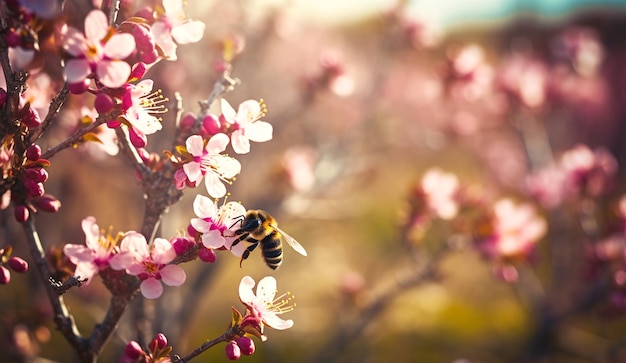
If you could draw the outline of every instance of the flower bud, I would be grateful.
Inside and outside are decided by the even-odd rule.
[[[181,255],[188,251],[191,247],[195,245],[195,243],[184,237],[177,237],[172,240],[172,245],[177,255]]]
[[[153,62],[138,62],[133,68],[131,72],[130,77],[132,79],[139,79],[143,78],[143,77],[147,71],[147,66],[145,65]]]
[[[198,251],[198,256],[203,262],[210,263],[214,263],[216,259],[216,255],[213,249],[203,248]]]
[[[48,194],[46,194],[39,197],[32,199],[31,201],[37,209],[47,212],[51,213],[55,213],[59,210],[61,206],[61,202],[53,196]]]
[[[43,184],[32,179],[24,179],[23,182],[25,188],[29,196],[34,197],[38,197],[43,195],[45,191]]]
[[[26,169],[26,177],[36,182],[45,182],[48,178],[48,172],[44,169],[40,167],[35,167],[31,168]]]
[[[129,138],[132,144],[137,148],[144,148],[147,144],[147,139],[146,135],[140,132],[139,132],[133,128],[129,128]]]
[[[202,123],[202,128],[201,132],[203,137],[207,138],[216,134],[220,132],[221,128],[220,120],[215,116],[210,114],[203,118]]]
[[[38,127],[40,126],[42,122],[38,112],[33,108],[29,107],[26,114],[22,119],[22,123],[28,127],[33,128]]]
[[[255,351],[255,346],[253,340],[247,337],[241,337],[236,340],[236,342],[239,347],[242,354],[247,355],[252,355]]]
[[[236,360],[240,358],[241,356],[241,352],[239,347],[235,341],[229,341],[225,347],[225,351],[226,355],[229,360]]]
[[[22,273],[27,271],[29,267],[28,262],[21,258],[16,256],[14,256],[9,259],[7,263],[11,269],[13,269],[15,272]]]
[[[94,102],[94,106],[96,110],[99,114],[104,114],[110,112],[114,105],[112,98],[108,95],[104,93],[99,93],[96,97]]]
[[[124,354],[128,357],[133,359],[137,359],[142,356],[144,352],[140,345],[135,341],[130,341],[126,346],[124,352]]]
[[[6,267],[2,266],[0,266],[0,284],[8,284],[10,281],[10,272]]]
[[[196,121],[196,116],[192,113],[188,112],[182,116],[179,127],[181,131],[190,131],[193,127]]]
[[[14,215],[16,219],[19,223],[23,223],[27,221],[29,217],[29,212],[28,208],[24,205],[16,205],[14,209]]]
[[[31,161],[35,161],[39,160],[42,154],[42,151],[40,146],[36,144],[31,144],[26,151],[26,158]]]
[[[10,29],[5,38],[8,46],[12,48],[15,48],[21,45],[21,37],[18,31],[14,29]]]
[[[80,82],[74,83],[69,84],[68,87],[69,91],[73,94],[80,94],[85,93],[88,89],[91,82],[90,79],[86,78],[86,79]]]
[[[141,58],[142,62],[147,64],[151,64],[157,61],[159,55],[155,48],[151,50],[142,52]]]
[[[165,335],[161,333],[158,333],[151,342],[150,341],[149,347],[151,351],[155,351],[158,347],[158,349],[162,349],[166,347],[167,345],[167,339]]]
[[[107,127],[111,128],[112,129],[120,127],[122,123],[121,122],[114,120],[110,120],[112,121],[107,121]]]

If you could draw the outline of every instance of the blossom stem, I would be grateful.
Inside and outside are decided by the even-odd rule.
[[[200,346],[190,353],[184,357],[178,357],[173,359],[172,363],[184,363],[188,362],[210,348],[222,342],[227,342],[234,339],[238,336],[232,329],[228,329],[227,331],[220,336],[212,340],[207,340]]]
[[[99,126],[105,123],[105,120],[99,117],[96,121],[89,125],[76,131],[73,135],[63,141],[54,147],[45,152],[42,156],[43,159],[49,159],[59,152],[63,150],[71,147],[77,144],[81,139],[84,136],[88,133],[94,130]]]
[[[69,91],[68,84],[64,82],[62,89],[55,95],[51,101],[47,114],[41,126],[36,130],[37,134],[34,135],[30,138],[33,142],[43,135],[46,130],[52,123],[52,122],[59,112],[62,106],[67,98]]]

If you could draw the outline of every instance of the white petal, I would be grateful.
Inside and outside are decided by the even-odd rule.
[[[256,295],[264,301],[267,302],[273,302],[275,295],[277,291],[277,283],[275,278],[271,276],[267,276],[260,280],[257,286]]]
[[[226,195],[226,188],[219,178],[215,174],[209,173],[205,176],[205,186],[207,191],[209,195],[215,198],[220,198]]]
[[[263,142],[268,141],[272,139],[273,129],[272,124],[262,121],[253,122],[246,126],[245,133],[249,140],[257,142]]]
[[[212,226],[213,226],[213,223],[204,220],[199,218],[192,218],[190,222],[191,226],[197,231],[201,233],[206,233],[210,231]]]
[[[184,271],[180,266],[176,265],[168,265],[160,269],[160,273],[162,280],[166,285],[171,286],[179,286],[183,284],[186,280],[186,275]]]
[[[63,49],[72,55],[77,57],[83,55],[86,42],[87,42],[82,32],[72,27],[69,27],[64,39]]]
[[[211,199],[205,196],[198,194],[195,198],[193,204],[193,209],[195,214],[200,218],[216,218],[218,210],[215,202]]]
[[[188,178],[190,182],[195,183],[202,179],[202,172],[200,164],[192,161],[187,163],[183,165],[183,169]]]
[[[237,154],[247,154],[250,150],[250,146],[249,139],[244,135],[242,130],[237,130],[232,133],[231,137],[231,141],[233,149]]]
[[[213,161],[214,159],[215,163],[214,167],[218,170],[215,170],[222,175],[221,176],[227,179],[230,179],[239,174],[241,170],[241,165],[239,161],[235,159],[228,156],[222,155],[215,155]]]
[[[256,297],[251,289],[255,286],[255,282],[253,278],[249,276],[244,276],[241,281],[239,287],[239,297],[242,302],[247,303],[251,302],[256,299]]]
[[[166,58],[173,61],[177,59],[176,53],[177,45],[173,40],[170,33],[170,28],[164,23],[160,21],[156,21],[152,26],[151,31],[154,37],[155,42],[162,50]]]
[[[163,291],[163,287],[160,281],[159,281],[154,278],[148,278],[142,282],[140,286],[141,292],[144,297],[148,299],[155,299],[161,296]]]
[[[229,143],[229,139],[227,135],[223,133],[218,133],[210,138],[207,145],[206,149],[210,155],[218,154],[224,151]]]
[[[193,43],[197,42],[201,40],[203,36],[205,28],[205,24],[200,21],[189,20],[184,23],[174,27],[171,31],[171,35],[174,40],[179,44],[184,44]]]
[[[218,230],[211,230],[202,234],[202,242],[205,247],[213,249],[217,249],[223,247],[225,243],[225,239]]]
[[[86,247],[82,245],[74,244],[68,244],[63,247],[63,251],[65,255],[69,258],[72,263],[77,264],[81,262],[89,261],[93,261],[94,257],[93,251]]]
[[[96,223],[96,219],[92,216],[89,216],[82,220],[81,225],[82,229],[85,234],[86,238],[86,244],[91,250],[95,250],[100,248],[98,242],[100,235],[100,231],[99,227]]]
[[[88,279],[84,284],[89,284],[93,278],[99,271],[98,267],[93,263],[85,262],[77,264],[74,275],[83,279]]]
[[[182,13],[183,5],[183,0],[163,0],[162,2],[163,8],[165,11],[166,15],[171,16],[176,16]]]
[[[273,314],[269,315],[264,315],[263,319],[266,324],[274,329],[279,330],[284,330],[292,327],[294,324],[293,320],[283,320],[281,319],[277,316]]]
[[[112,59],[123,59],[129,56],[136,48],[135,39],[131,34],[125,33],[120,33],[112,36],[107,42],[104,46],[104,54],[108,57]]]
[[[166,264],[173,260],[176,256],[176,253],[171,243],[167,239],[161,238],[154,238],[151,254],[153,261],[160,264]]]
[[[237,119],[241,121],[250,121],[254,120],[257,116],[261,114],[261,107],[259,102],[255,100],[246,100],[239,105],[237,113]]]
[[[237,113],[231,105],[225,99],[221,99],[220,101],[222,114],[227,122],[231,124],[234,124],[237,118]]]

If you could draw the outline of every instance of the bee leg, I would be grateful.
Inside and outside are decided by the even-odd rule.
[[[259,242],[255,240],[249,242],[253,242],[251,245],[246,248],[242,254],[240,262],[240,269],[242,266],[242,264],[244,260],[248,258],[251,252],[258,246]]]
[[[242,232],[243,234],[236,239],[235,239],[231,245],[231,250],[232,248],[232,247],[236,245],[240,242],[247,238],[249,235],[249,233]],[[239,230],[235,232],[235,235],[241,234],[240,233],[236,233],[240,231]]]

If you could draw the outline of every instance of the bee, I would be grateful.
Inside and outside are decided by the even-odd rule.
[[[301,255],[307,256],[307,253],[303,246],[285,232],[278,228],[276,220],[268,212],[261,210],[248,210],[245,215],[240,216],[233,226],[239,222],[240,228],[234,231],[235,236],[239,236],[233,241],[232,247],[243,241],[252,243],[243,253],[240,262],[240,267],[244,260],[248,258],[251,252],[260,244],[262,249],[262,254],[265,262],[270,268],[275,270],[281,265],[283,258],[283,242],[285,242]]]

